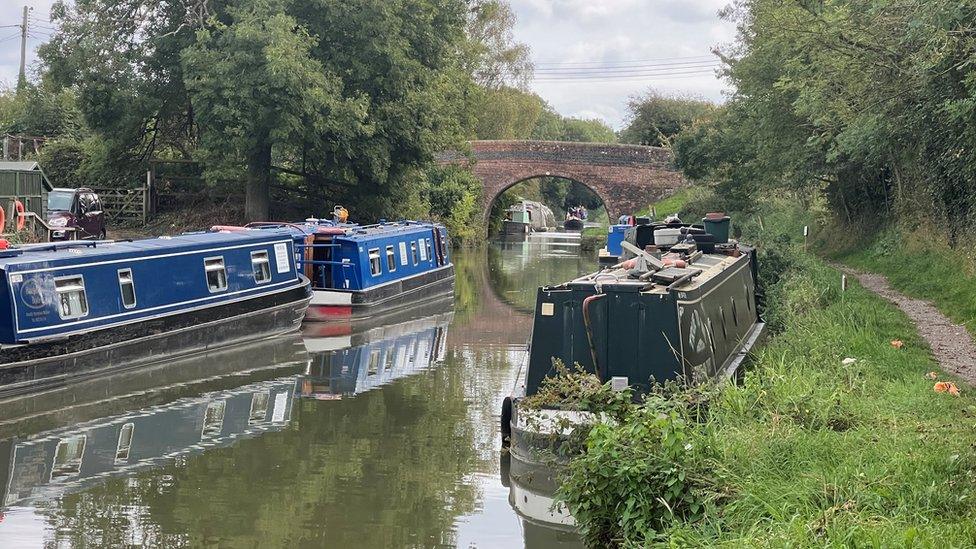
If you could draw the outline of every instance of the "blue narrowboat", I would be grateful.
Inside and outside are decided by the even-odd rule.
[[[298,329],[310,299],[310,282],[298,271],[292,234],[287,230],[235,232],[208,232],[133,241],[73,242],[15,247],[0,251],[0,348],[0,396],[52,386],[109,369],[128,368],[206,348]]]
[[[328,320],[338,318],[363,317],[453,294],[454,284],[454,267],[451,260],[447,230],[443,225],[431,222],[411,221],[388,222],[362,226],[326,221],[310,220],[302,224],[286,225],[292,230],[299,267],[312,284],[312,300],[305,320]]]

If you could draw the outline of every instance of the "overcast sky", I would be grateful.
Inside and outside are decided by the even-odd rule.
[[[734,26],[719,19],[717,13],[730,0],[509,0],[517,15],[516,39],[530,45],[538,70],[532,88],[563,115],[602,119],[618,130],[625,122],[627,98],[652,87],[663,92],[695,95],[718,101],[722,100],[725,84],[714,76],[706,57],[713,46],[729,43],[734,38]],[[8,26],[21,24],[23,5],[33,6],[32,29],[28,44],[28,66],[36,63],[35,48],[52,32],[45,28],[53,0],[0,0],[0,81],[10,85],[16,82],[20,48],[19,29]]]

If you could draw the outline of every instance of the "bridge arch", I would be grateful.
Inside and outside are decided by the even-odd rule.
[[[483,189],[480,203],[482,211],[483,226],[487,228],[491,205],[503,191],[521,181],[535,177],[551,176],[577,181],[594,191],[603,202],[611,219],[636,211],[687,186],[687,182],[674,167],[671,152],[662,148],[633,145],[519,140],[470,141],[471,155],[450,154],[442,155],[439,160],[443,163],[464,162],[482,182]]]
[[[502,194],[520,183],[533,179],[547,177],[556,178],[581,184],[595,194],[603,203],[609,216],[613,210],[612,206],[608,203],[608,199],[599,192],[599,190],[586,182],[568,174],[566,170],[555,172],[535,173],[531,171],[525,173],[531,173],[531,174],[515,180],[503,187],[494,189],[494,195],[489,195],[486,191],[481,199],[485,201],[484,222],[487,223],[491,214],[493,206]],[[557,222],[561,221],[557,216]]]

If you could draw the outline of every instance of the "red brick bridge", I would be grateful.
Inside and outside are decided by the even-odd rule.
[[[502,192],[519,182],[536,177],[549,176],[570,179],[586,185],[602,199],[611,219],[637,211],[687,185],[686,181],[673,166],[672,155],[667,149],[636,145],[518,140],[470,141],[471,155],[445,154],[438,159],[443,163],[459,163],[467,165],[483,184],[482,204],[485,227],[493,203]]]

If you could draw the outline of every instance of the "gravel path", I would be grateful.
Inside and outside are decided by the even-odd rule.
[[[845,266],[837,266],[844,272],[856,278],[862,286],[895,304],[913,321],[922,337],[928,342],[938,363],[945,372],[951,372],[972,385],[976,385],[976,345],[973,338],[963,326],[954,323],[929,302],[909,297],[892,288],[884,275],[860,272]]]

